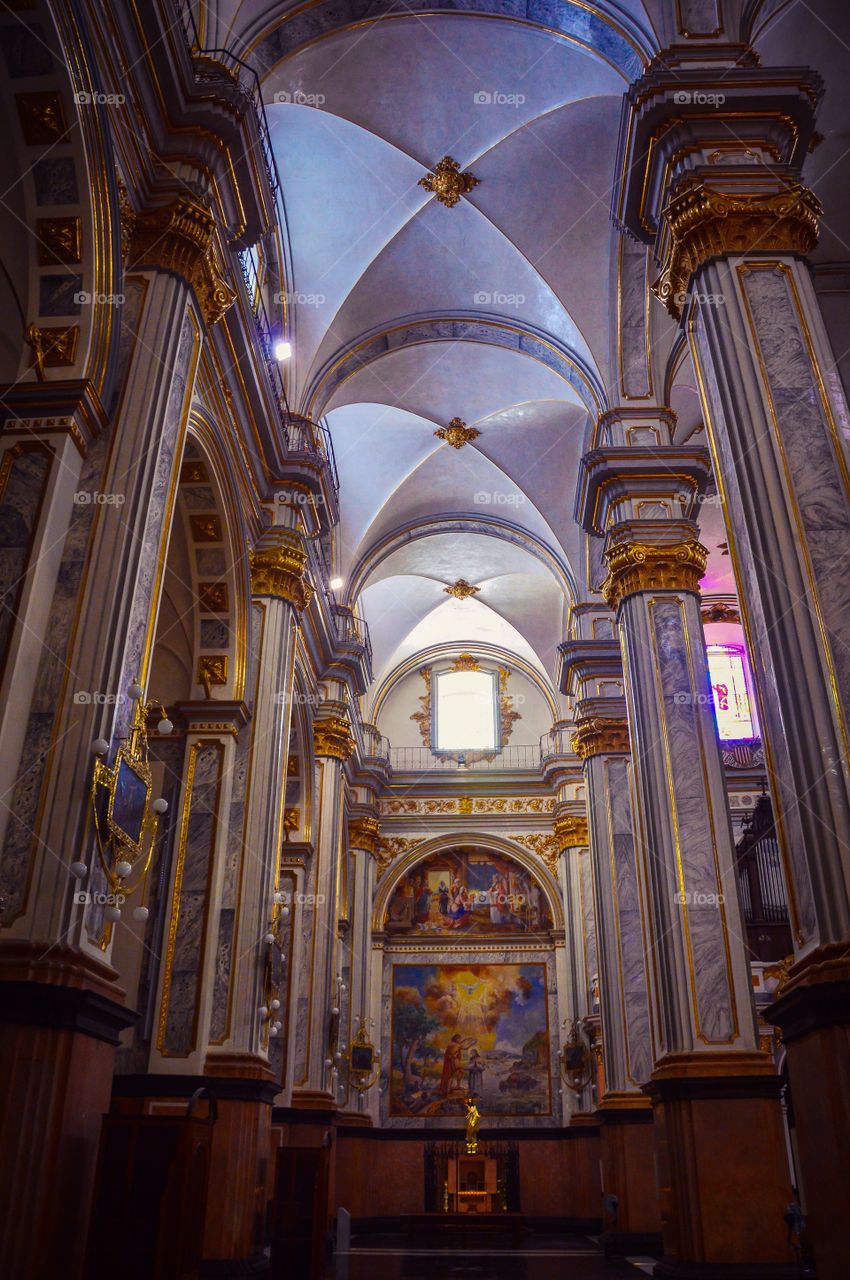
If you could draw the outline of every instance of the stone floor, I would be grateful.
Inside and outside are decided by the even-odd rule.
[[[588,1237],[552,1238],[531,1237],[516,1249],[479,1247],[465,1250],[407,1248],[403,1237],[373,1237],[358,1243],[356,1236],[349,1253],[335,1256],[333,1267],[327,1272],[328,1280],[641,1280],[642,1276],[652,1274],[653,1260],[648,1258],[606,1260],[596,1240]]]

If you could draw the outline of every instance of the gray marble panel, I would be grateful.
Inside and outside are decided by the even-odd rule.
[[[67,157],[47,156],[37,160],[32,169],[37,202],[38,206],[63,206],[79,203],[79,191],[74,159]]]
[[[16,21],[0,29],[0,44],[7,73],[10,78],[15,79],[52,75],[54,71],[53,57],[42,26],[37,22],[26,22],[16,14]]]
[[[42,275],[39,279],[39,315],[47,317],[68,316],[80,315],[82,307],[78,296],[83,290],[82,275],[52,273]]]
[[[0,499],[0,677],[3,672],[8,646],[11,636],[24,583],[24,576],[30,557],[33,539],[50,468],[50,457],[47,453],[26,452],[17,456],[11,463]]]
[[[216,619],[200,619],[200,648],[220,650],[228,648],[230,640],[230,632],[227,623]]]

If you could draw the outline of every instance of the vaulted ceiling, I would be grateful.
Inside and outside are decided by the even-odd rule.
[[[673,0],[529,1],[518,10],[500,0],[438,0],[425,6],[314,0],[304,5],[222,0],[204,6],[205,44],[234,47],[259,70],[285,199],[291,267],[289,307],[294,338],[289,397],[302,412],[326,419],[332,433],[341,481],[341,522],[335,534],[334,570],[371,625],[377,684],[402,661],[433,645],[470,647],[486,640],[522,657],[552,681],[569,598],[583,594],[584,545],[573,516],[576,468],[599,409],[617,403],[616,241],[608,211],[622,94],[655,51],[677,38]],[[789,33],[799,28],[820,71],[830,58],[828,34],[778,0],[725,5],[766,48],[766,62],[787,56]],[[447,209],[418,183],[447,154],[479,182]],[[710,589],[733,590],[719,510],[707,506],[701,523],[711,548]],[[699,427],[699,409],[685,359],[672,396],[685,435]],[[458,450],[434,434],[457,417],[480,433]],[[676,332],[658,307],[651,340],[665,362]],[[461,578],[479,588],[472,599],[456,600],[444,590]]]

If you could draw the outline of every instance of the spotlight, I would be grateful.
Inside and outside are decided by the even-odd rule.
[[[338,590],[342,588],[344,584],[344,580],[340,577],[332,577],[329,582],[330,588],[334,590]]]
[[[290,359],[292,355],[292,347],[290,342],[280,339],[274,341],[273,352],[275,359],[281,362]]]

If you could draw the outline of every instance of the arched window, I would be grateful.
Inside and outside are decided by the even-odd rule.
[[[709,644],[706,650],[720,740],[736,740],[751,739],[756,736],[755,717],[746,666],[745,652],[741,645]]]
[[[438,671],[435,676],[436,682],[434,750],[439,751],[474,750],[494,750],[499,746],[498,719],[498,692],[495,673],[491,671]]]

